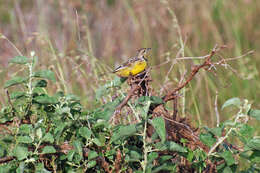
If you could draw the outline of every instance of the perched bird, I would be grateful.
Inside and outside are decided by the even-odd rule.
[[[144,71],[147,65],[147,58],[146,60],[145,56],[150,49],[151,51],[151,48],[143,48],[139,50],[138,49],[137,55],[134,57],[129,58],[126,62],[121,65],[114,70],[113,73],[117,74],[120,77],[125,77],[134,76]]]

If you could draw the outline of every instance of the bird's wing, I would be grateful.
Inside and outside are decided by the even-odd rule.
[[[129,67],[133,64],[133,62],[137,61],[139,59],[137,57],[134,57],[130,58],[125,62],[121,65],[116,68],[113,72],[114,73],[124,68]]]

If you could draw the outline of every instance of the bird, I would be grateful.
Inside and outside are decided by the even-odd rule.
[[[148,61],[146,57],[144,56],[152,49],[150,48],[142,48],[138,50],[136,56],[130,58],[125,62],[121,65],[116,68],[115,69],[113,72],[114,73],[120,77],[126,78],[130,76],[135,76],[140,73],[144,71],[146,69],[147,65],[147,61]]]

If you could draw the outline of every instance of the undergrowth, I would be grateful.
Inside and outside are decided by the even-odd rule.
[[[122,111],[119,119],[121,123],[114,125],[109,120],[114,116],[119,104],[123,102],[128,94],[119,88],[126,81],[117,77],[97,90],[95,103],[100,106],[92,110],[87,110],[80,104],[80,100],[77,96],[59,91],[51,95],[46,88],[49,83],[55,84],[55,74],[49,70],[38,70],[37,58],[33,52],[30,57],[16,56],[8,62],[24,69],[26,75],[22,76],[17,75],[6,82],[5,87],[8,103],[1,111],[0,123],[0,172],[163,172],[260,172],[260,137],[255,135],[254,128],[247,123],[251,119],[260,120],[260,110],[251,109],[251,104],[247,99],[231,98],[223,104],[222,109],[234,108],[230,113],[234,114],[231,119],[220,123],[214,128],[204,127],[198,130],[192,127],[187,119],[172,117],[165,107],[167,97],[160,97],[152,94],[140,95],[131,102],[126,103],[128,109]],[[116,93],[116,97],[112,97],[112,93]],[[169,99],[178,99],[174,97]],[[241,162],[245,163],[240,166]]]

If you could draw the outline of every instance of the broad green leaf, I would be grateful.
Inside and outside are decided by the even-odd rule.
[[[109,120],[110,118],[114,113],[117,106],[121,103],[121,99],[119,98],[116,99],[111,102],[109,102],[101,107],[97,109],[93,112],[93,117],[97,119],[100,119]]]
[[[148,154],[148,163],[149,163],[153,162],[157,157],[158,159],[159,154],[156,152],[152,152]]]
[[[251,109],[248,114],[250,116],[260,121],[260,110],[257,110]]]
[[[223,152],[219,155],[226,161],[226,162],[228,166],[230,166],[234,164],[235,164],[235,159],[234,159],[232,154],[231,151],[228,150]]]
[[[96,165],[96,161],[95,160],[91,160],[93,161],[88,162],[87,167],[90,168],[94,167]]]
[[[80,98],[77,96],[72,94],[68,94],[64,97],[68,100],[71,101],[80,101]]]
[[[4,88],[8,88],[8,87],[20,84],[24,83],[29,79],[26,77],[27,78],[23,77],[15,76],[17,77],[14,77],[6,82],[4,85]]]
[[[42,163],[38,163],[36,166],[36,173],[52,173],[50,171],[46,170],[43,163],[41,162]]]
[[[217,142],[216,141],[216,140],[211,134],[207,133],[201,133],[200,136],[200,140],[205,144],[210,147]]]
[[[47,154],[56,153],[56,149],[52,146],[45,146],[43,149],[41,154]]]
[[[73,155],[74,157],[75,151],[73,150],[69,150],[69,151],[67,155],[68,160],[71,161],[73,160]]]
[[[256,138],[249,140],[247,144],[247,146],[251,148],[256,150],[260,150],[260,138]]]
[[[33,77],[36,77],[48,79],[54,82],[56,82],[56,80],[54,72],[53,72],[50,70],[40,70],[42,71],[38,71],[33,73]]]
[[[151,171],[156,173],[161,171],[163,172],[166,171],[172,172],[176,172],[176,167],[177,165],[173,163],[162,163],[164,164],[155,167],[155,168]]]
[[[73,142],[73,145],[76,151],[81,157],[82,159],[83,156],[82,145],[80,141],[77,140]]]
[[[19,128],[19,134],[30,134],[31,130],[33,129],[31,124],[22,124]]]
[[[28,149],[25,147],[20,146],[16,146],[13,151],[14,156],[19,160],[21,160],[25,159],[28,155]]]
[[[58,100],[54,97],[53,97],[46,95],[41,95],[43,96],[38,96],[34,98],[35,101],[42,104],[54,104],[58,103]]]
[[[163,143],[164,141],[165,143],[166,137],[166,133],[165,122],[163,118],[164,117],[157,117],[153,119],[152,119],[151,123],[153,127],[154,127],[156,132],[157,132],[160,137]]]
[[[166,141],[165,144],[168,150],[172,151],[183,152],[187,152],[187,149],[176,143],[172,141]]]
[[[250,161],[256,163],[260,164],[260,151],[258,150],[254,150],[254,151],[251,155],[250,157]]]
[[[20,162],[19,165],[19,166],[16,170],[17,173],[23,173],[25,168],[25,163],[24,162]]]
[[[11,100],[12,99],[16,99],[24,96],[27,94],[25,92],[17,91],[16,92],[12,92],[10,95]]]
[[[244,124],[239,128],[239,132],[242,136],[245,141],[242,142],[246,142],[252,138],[254,134],[254,128],[246,124]]]
[[[41,139],[43,135],[42,129],[40,128],[39,127],[36,131],[36,136],[37,134],[38,139]]]
[[[47,81],[45,80],[38,80],[38,82],[37,80],[35,84],[34,82],[34,87],[44,88],[47,87]]]
[[[163,155],[165,156],[160,156],[159,158],[159,162],[162,163],[163,163],[168,160],[174,157],[170,155]]]
[[[229,106],[233,105],[239,108],[241,104],[241,102],[239,98],[233,98],[229,99],[223,104],[221,109],[223,110],[224,108]]]
[[[226,166],[223,171],[223,173],[233,173],[232,169],[228,166]]]
[[[86,127],[81,127],[79,130],[79,134],[83,137],[87,139],[90,139],[92,133],[91,130]]]
[[[34,141],[30,138],[32,137],[26,136],[19,136],[17,140],[19,144],[20,143],[24,143],[28,144],[33,142]]]
[[[102,145],[101,141],[97,138],[94,138],[93,141],[97,146],[101,147]]]
[[[33,91],[32,91],[34,95],[45,95],[46,94],[46,90],[42,88],[38,87],[33,88]]]
[[[116,129],[113,134],[111,138],[111,142],[110,140],[111,143],[123,137],[125,137],[135,134],[137,132],[137,128],[135,124],[130,124],[132,125],[123,126],[119,126],[119,128],[116,128]]]
[[[91,160],[97,157],[98,157],[98,155],[96,151],[94,151],[90,150],[88,153],[88,160]]]
[[[221,137],[222,133],[222,128],[220,127],[211,128],[205,127],[206,130],[210,132],[214,135],[220,137]]]
[[[24,56],[16,56],[8,61],[10,62],[8,63],[21,64],[26,64],[30,62],[32,60]]]
[[[156,96],[142,96],[138,98],[137,103],[141,103],[149,101],[151,101],[151,104],[156,105],[163,104],[164,102],[160,97]]]
[[[142,159],[142,155],[138,152],[134,150],[131,150],[129,154],[130,154],[131,161],[132,160],[137,160],[137,161],[141,159]]]
[[[42,141],[44,142],[48,142],[53,143],[54,141],[53,135],[51,133],[47,133],[43,138]]]

